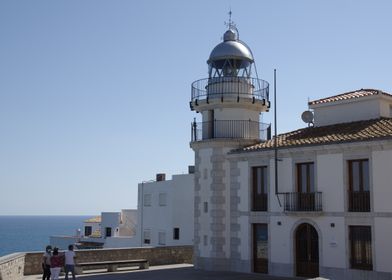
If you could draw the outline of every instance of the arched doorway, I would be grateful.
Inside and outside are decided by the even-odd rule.
[[[296,275],[304,277],[319,277],[319,257],[318,234],[314,227],[308,223],[304,223],[299,225],[295,233],[295,245],[296,267]]]

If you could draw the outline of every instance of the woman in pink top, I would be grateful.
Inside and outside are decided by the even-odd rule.
[[[58,280],[61,269],[64,265],[64,256],[59,254],[58,249],[59,248],[54,248],[53,251],[52,257],[50,258],[51,268],[50,267],[51,275],[51,279],[54,280]]]

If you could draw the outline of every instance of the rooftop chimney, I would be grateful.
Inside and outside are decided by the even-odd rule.
[[[157,182],[161,181],[165,181],[165,173],[160,173],[156,174],[156,181],[159,181]]]

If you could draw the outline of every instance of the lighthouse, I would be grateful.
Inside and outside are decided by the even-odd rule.
[[[240,40],[238,29],[230,19],[227,31],[223,35],[223,41],[214,47],[207,61],[208,67],[208,77],[192,82],[190,108],[198,114],[199,123],[195,118],[191,125],[191,147],[195,153],[195,194],[194,257],[195,267],[210,270],[229,270],[232,265],[241,266],[241,261],[237,255],[239,231],[236,227],[238,221],[232,224],[231,205],[239,205],[238,199],[239,183],[231,175],[235,172],[237,163],[230,162],[230,154],[233,150],[258,143],[270,137],[269,125],[264,124],[260,121],[263,112],[268,112],[270,107],[268,82],[258,78],[257,71],[252,51],[246,43]],[[237,263],[232,261],[238,259]]]

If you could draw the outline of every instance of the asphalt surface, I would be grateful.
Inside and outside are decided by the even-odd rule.
[[[220,272],[196,270],[192,265],[182,264],[181,265],[153,266],[146,270],[135,269],[135,270],[120,271],[113,273],[108,273],[104,272],[98,273],[95,271],[88,272],[77,276],[77,279],[88,280],[238,280],[236,279],[245,280],[299,280],[299,279],[303,280],[305,278],[287,277],[278,277],[261,274],[251,273],[253,274],[229,272]],[[25,276],[23,280],[35,280],[42,279],[42,275],[34,275],[30,276]],[[60,279],[64,279],[63,275]]]

